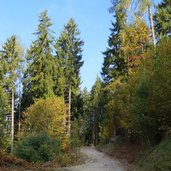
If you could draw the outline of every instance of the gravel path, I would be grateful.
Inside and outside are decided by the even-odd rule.
[[[87,159],[86,163],[82,165],[75,166],[61,169],[57,170],[58,171],[125,171],[125,170],[121,163],[118,161],[112,158],[111,158],[105,154],[96,150],[95,148],[91,147],[84,147],[80,150],[87,155],[89,159]]]

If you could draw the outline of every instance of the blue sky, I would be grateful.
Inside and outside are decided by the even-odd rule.
[[[102,52],[106,49],[107,45],[107,40],[110,33],[109,29],[111,26],[111,21],[113,18],[111,14],[109,14],[108,9],[111,5],[111,0],[88,0],[90,1],[84,0],[24,0],[2,0],[0,7],[0,44],[2,45],[6,40],[6,39],[12,35],[17,35],[26,50],[31,43],[31,42],[35,40],[35,36],[32,34],[36,31],[38,23],[38,16],[43,10],[47,9],[49,17],[50,17],[53,24],[52,30],[57,34],[55,36],[57,39],[64,26],[69,19],[69,18],[73,17],[78,25],[78,27],[81,32],[81,37],[85,42],[83,54],[84,65],[81,70],[81,74],[82,82],[81,88],[86,87],[90,90],[95,81],[96,77],[101,74],[100,73],[103,61],[103,57]]]

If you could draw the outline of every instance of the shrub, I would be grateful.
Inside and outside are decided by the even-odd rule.
[[[169,137],[167,138],[166,138],[158,145],[147,151],[140,157],[137,163],[137,166],[136,171],[170,171],[171,169],[171,138]]]
[[[24,112],[24,120],[22,124],[23,132],[24,133],[20,135],[24,137],[28,136],[31,133],[37,134],[42,133],[44,133],[50,136],[50,137],[57,138],[59,139],[61,143],[61,147],[65,146],[67,137],[66,136],[67,126],[66,128],[67,107],[65,104],[63,99],[58,97],[53,97],[45,99],[40,99],[37,101]]]
[[[129,110],[132,115],[134,119],[134,126],[136,133],[146,140],[152,145],[159,143],[162,138],[166,135],[169,130],[171,126],[171,85],[171,50],[170,46],[171,42],[171,39],[163,39],[156,48],[149,51],[144,55],[145,59],[142,64],[137,73],[135,81],[130,79],[132,83],[129,90],[133,93],[131,94],[132,100]]]
[[[29,162],[35,162],[40,161],[44,162],[52,160],[53,158],[59,154],[60,150],[60,144],[59,140],[52,138],[46,134],[36,134],[28,136],[20,141],[17,142],[15,148],[14,152],[17,157],[27,160]]]

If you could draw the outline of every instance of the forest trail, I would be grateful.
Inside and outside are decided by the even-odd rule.
[[[86,160],[85,164],[71,167],[59,169],[55,171],[125,171],[125,170],[122,164],[118,161],[108,156],[102,152],[100,152],[94,148],[92,147],[83,147],[80,151],[88,156],[87,162]]]

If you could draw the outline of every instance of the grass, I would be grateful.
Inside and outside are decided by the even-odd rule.
[[[134,144],[122,141],[111,144],[101,145],[96,148],[106,153],[111,156],[115,157],[121,160],[122,162],[122,159],[126,159],[128,165],[127,165],[129,169],[127,170],[136,171],[171,171],[171,137],[169,137],[165,139],[159,144],[152,148],[142,148],[140,144]]]
[[[27,161],[20,159],[19,159],[14,156],[7,154],[3,153],[0,153],[0,170],[7,171],[11,171],[15,170],[19,171],[23,171],[29,168],[32,168],[31,163],[30,165]]]
[[[34,170],[52,170],[58,168],[64,167],[65,166],[69,166],[78,165],[84,163],[85,157],[83,156],[77,151],[77,153],[73,150],[71,150],[66,153],[62,153],[57,157],[53,160],[48,162],[42,163],[30,163],[22,159],[20,159],[12,155],[5,153],[0,152],[0,171],[17,171]]]
[[[163,140],[160,144],[149,150],[143,155],[140,157],[137,163],[137,166],[136,171],[171,171],[171,138],[166,138],[168,139]]]

